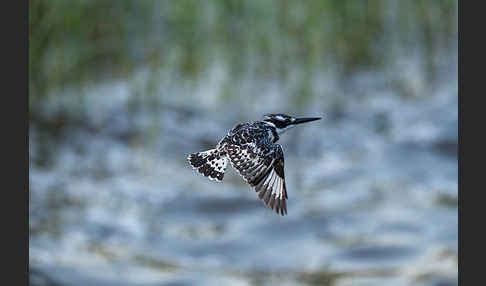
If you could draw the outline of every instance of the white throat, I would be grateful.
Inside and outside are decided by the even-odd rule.
[[[282,134],[288,130],[294,127],[296,126],[294,125],[290,125],[286,127],[282,128],[277,128],[275,124],[269,121],[263,121],[268,125],[274,127],[279,135]]]
[[[289,125],[289,126],[282,128],[276,128],[276,130],[279,135],[282,134],[288,130],[296,126],[294,125]]]

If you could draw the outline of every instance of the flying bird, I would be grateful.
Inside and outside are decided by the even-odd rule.
[[[266,114],[262,121],[247,123],[239,123],[229,131],[225,137],[221,139],[215,148],[206,151],[190,154],[187,159],[192,167],[211,180],[222,181],[229,160],[234,169],[238,172],[249,185],[253,187],[258,194],[258,198],[278,214],[285,215],[287,211],[286,201],[288,197],[286,188],[284,172],[284,155],[281,145],[277,144],[280,135],[289,129],[300,124],[321,119],[320,117],[312,117],[298,118],[283,114]]]

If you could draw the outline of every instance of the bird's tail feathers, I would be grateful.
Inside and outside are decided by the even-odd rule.
[[[193,168],[198,170],[198,172],[209,178],[211,180],[222,181],[223,179],[227,164],[227,157],[220,152],[216,149],[212,149],[206,151],[190,154],[187,158],[190,164]]]

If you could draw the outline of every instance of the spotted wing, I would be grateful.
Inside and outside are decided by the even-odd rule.
[[[245,145],[231,145],[227,147],[228,156],[232,165],[244,179],[247,183],[254,187],[255,191],[259,193],[258,195],[259,199],[263,200],[266,205],[275,210],[278,215],[279,211],[281,215],[287,214],[286,202],[287,196],[284,173],[284,158],[282,149],[280,145],[275,144],[267,148],[257,148],[253,142]]]

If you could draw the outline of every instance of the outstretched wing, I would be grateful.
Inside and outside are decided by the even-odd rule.
[[[240,145],[231,145],[227,146],[227,150],[228,156],[232,165],[244,179],[247,183],[254,187],[255,191],[259,193],[258,195],[259,199],[263,200],[266,205],[275,210],[278,215],[279,211],[281,215],[287,214],[286,202],[287,196],[284,173],[284,158],[282,148],[279,144],[273,144],[267,147],[261,148],[256,147],[255,143]]]

